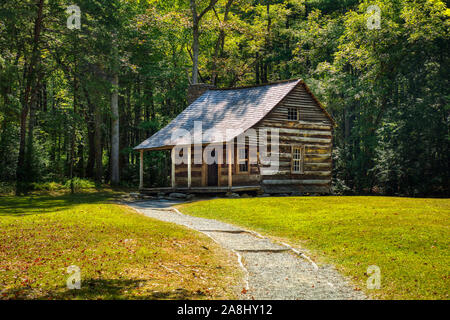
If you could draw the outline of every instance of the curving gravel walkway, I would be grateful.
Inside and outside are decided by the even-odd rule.
[[[367,299],[361,291],[356,291],[345,278],[340,275],[332,266],[318,266],[306,256],[287,245],[274,243],[270,240],[259,235],[216,220],[200,218],[184,215],[171,207],[180,202],[168,201],[151,201],[126,203],[131,207],[149,217],[185,226],[203,233],[207,235],[225,248],[233,251],[238,256],[239,262],[246,272],[247,292],[241,293],[240,299],[251,299],[264,300],[268,299],[281,300],[330,300]]]

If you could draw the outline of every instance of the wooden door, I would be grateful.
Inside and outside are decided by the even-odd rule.
[[[215,187],[219,186],[218,185],[218,164],[211,164],[213,165],[208,165],[208,186]]]

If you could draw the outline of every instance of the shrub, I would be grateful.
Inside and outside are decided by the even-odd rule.
[[[64,187],[59,183],[55,182],[47,182],[43,183],[33,183],[32,186],[33,190],[38,191],[55,191],[60,190]]]
[[[74,190],[78,190],[94,188],[96,187],[95,182],[91,181],[92,180],[78,178],[74,178],[73,181]],[[64,185],[64,189],[71,189],[71,184],[72,180],[67,180],[65,184]]]
[[[15,188],[15,184],[14,183],[6,182],[0,182],[0,194],[10,194],[14,193]]]

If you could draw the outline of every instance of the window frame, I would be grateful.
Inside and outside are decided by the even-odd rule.
[[[237,174],[250,174],[250,153],[249,146],[239,146],[238,144],[237,148],[236,157],[236,170]],[[240,152],[243,148],[245,153],[245,158],[240,158]],[[241,165],[245,165],[246,163],[247,167],[247,171],[242,171],[241,169]],[[244,161],[244,163],[241,162]]]
[[[291,147],[291,174],[304,174],[304,164],[305,150],[305,146],[300,145],[296,145]],[[300,159],[296,159],[295,156],[297,150],[299,151]],[[298,161],[298,165],[299,169],[295,171],[296,164]]]
[[[288,113],[287,117],[288,121],[300,121],[300,109],[296,107],[288,107]],[[295,120],[290,118],[290,116],[294,113],[291,113],[291,111],[295,111],[296,113],[296,118]]]

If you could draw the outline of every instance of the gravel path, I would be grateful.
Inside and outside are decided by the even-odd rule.
[[[361,291],[356,291],[345,278],[340,275],[332,266],[317,266],[308,257],[284,244],[277,244],[259,235],[216,220],[200,218],[184,215],[170,207],[179,203],[171,201],[144,201],[140,202],[127,203],[128,205],[147,216],[152,218],[185,226],[203,233],[209,236],[223,247],[236,253],[241,264],[247,275],[247,293],[241,293],[240,299],[252,299],[263,300],[267,299],[282,300],[330,300],[367,299]]]

